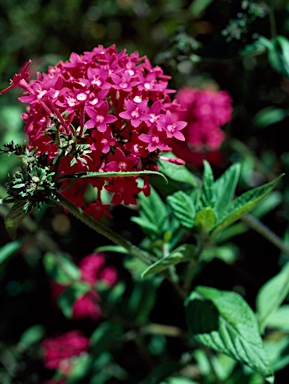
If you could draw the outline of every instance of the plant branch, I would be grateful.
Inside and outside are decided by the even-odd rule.
[[[265,225],[257,219],[251,215],[247,214],[245,214],[241,219],[241,220],[273,244],[289,257],[289,248],[279,236],[278,236]]]

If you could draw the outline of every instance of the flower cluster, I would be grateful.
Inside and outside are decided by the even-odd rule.
[[[181,131],[186,125],[186,121],[175,121],[173,114],[174,106],[169,95],[175,91],[168,89],[168,81],[170,77],[165,75],[160,67],[153,67],[147,57],[140,58],[138,52],[128,55],[125,50],[118,53],[114,45],[107,48],[99,46],[81,55],[72,52],[69,61],[59,63],[54,67],[49,67],[48,73],[37,73],[37,79],[27,82],[29,61],[20,73],[14,76],[9,87],[1,92],[2,95],[17,86],[25,90],[24,96],[18,98],[21,102],[30,104],[28,110],[22,115],[25,125],[25,131],[29,139],[29,148],[37,148],[37,154],[46,154],[48,163],[61,181],[60,190],[65,197],[97,220],[104,214],[111,216],[108,211],[109,205],[102,202],[101,193],[104,189],[111,194],[111,204],[115,206],[121,204],[136,204],[135,195],[142,191],[148,196],[150,192],[147,175],[142,175],[142,183],[138,176],[106,176],[102,178],[76,179],[73,184],[68,180],[63,180],[64,176],[86,172],[133,172],[157,170],[156,160],[160,152],[170,152],[172,140],[186,140]],[[84,199],[84,194],[90,184],[97,190],[96,200],[86,205]]]
[[[42,344],[44,364],[47,369],[57,369],[61,376],[61,379],[57,381],[49,381],[49,384],[65,384],[66,382],[65,378],[69,376],[74,363],[78,356],[82,355],[88,351],[89,343],[89,339],[83,336],[80,331],[75,330],[64,334],[63,335],[45,339]]]
[[[224,133],[220,127],[231,120],[232,110],[232,100],[226,91],[214,91],[209,89],[201,90],[190,88],[183,88],[176,94],[176,99],[182,108],[176,112],[176,118],[186,121],[188,124],[183,131],[186,140],[182,142],[174,140],[172,146],[175,154],[187,162],[198,166],[202,164],[203,158],[213,162],[219,158],[217,150],[219,149],[225,137]]]
[[[81,281],[91,286],[89,290],[78,298],[74,303],[72,309],[72,319],[79,320],[85,318],[89,318],[95,321],[99,320],[101,316],[101,309],[99,305],[100,298],[95,289],[95,287],[98,282],[102,282],[109,287],[113,286],[117,280],[117,273],[114,267],[108,266],[104,266],[105,262],[104,256],[100,253],[94,253],[96,254],[91,254],[82,259],[79,264],[79,268],[81,277]],[[55,300],[64,292],[64,290],[68,287],[54,282],[52,286],[52,295]]]

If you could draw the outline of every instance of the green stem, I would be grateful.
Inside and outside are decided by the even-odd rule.
[[[203,246],[201,243],[201,241],[199,241],[198,246],[197,244],[195,255],[194,253],[194,258],[189,264],[188,268],[184,281],[184,291],[187,292],[188,292],[191,286],[193,280],[197,272],[197,268],[199,265],[200,258],[203,250]]]
[[[85,224],[100,234],[104,236],[116,244],[126,249],[129,253],[143,261],[145,263],[149,265],[152,263],[153,256],[150,255],[139,248],[135,246],[118,234],[114,232],[100,223],[96,221],[91,217],[87,215],[79,208],[75,206],[63,197],[58,193],[56,193],[58,199],[53,199],[54,202],[59,204],[66,209],[72,214],[79,219]]]
[[[289,247],[285,244],[283,240],[273,232],[270,229],[257,219],[251,215],[247,214],[240,219],[261,235],[273,244],[289,257]]]

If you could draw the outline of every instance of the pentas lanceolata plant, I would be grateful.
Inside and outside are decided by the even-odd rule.
[[[146,57],[140,58],[137,51],[128,56],[125,50],[118,53],[114,45],[107,48],[100,46],[82,55],[72,53],[69,61],[59,63],[54,67],[50,67],[47,73],[37,73],[37,79],[28,82],[30,60],[20,73],[14,76],[10,86],[1,92],[2,95],[17,86],[25,90],[24,96],[19,97],[20,101],[29,105],[27,111],[22,115],[28,140],[28,158],[38,157],[38,165],[33,164],[33,176],[29,171],[24,177],[18,174],[12,181],[10,191],[15,187],[22,197],[30,200],[34,204],[44,200],[44,195],[57,190],[67,199],[75,205],[84,209],[85,214],[91,214],[98,221],[103,214],[112,217],[108,211],[109,205],[102,202],[102,191],[106,189],[111,195],[111,204],[115,206],[121,204],[136,204],[135,196],[142,191],[147,197],[150,192],[147,173],[159,170],[156,163],[161,152],[170,152],[172,139],[184,141],[185,138],[181,131],[188,123],[174,119],[173,112],[176,108],[169,95],[175,91],[168,89],[168,81],[170,77],[165,75],[160,67],[153,67]],[[89,185],[93,186],[97,191],[95,200],[86,204],[84,196]],[[11,145],[5,147],[4,151],[18,153]],[[77,178],[73,183],[68,179],[85,175],[86,180]],[[116,177],[114,173],[121,173],[121,177]]]
[[[200,90],[186,87],[179,90],[176,96],[176,101],[182,106],[179,110],[175,112],[176,119],[185,120],[188,124],[182,132],[185,137],[185,141],[174,140],[172,145],[174,153],[179,156],[188,163],[198,166],[202,165],[204,158],[211,163],[218,163],[221,159],[219,149],[225,138],[225,134],[221,127],[232,119],[232,100],[226,91],[216,91],[209,89]]]

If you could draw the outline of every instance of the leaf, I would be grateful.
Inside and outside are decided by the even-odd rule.
[[[37,343],[43,338],[45,333],[45,329],[43,325],[33,325],[25,330],[22,334],[20,338],[19,343],[21,346],[26,348],[33,344]]]
[[[273,373],[259,333],[258,325],[254,314],[252,310],[240,295],[234,292],[222,291],[212,288],[199,286],[191,294],[186,301],[186,305],[187,323],[196,340],[215,350],[226,354],[238,361],[246,364],[252,369],[260,373],[268,382],[273,383],[274,379]]]
[[[288,322],[289,316],[289,304],[280,307],[274,312],[271,313],[267,319],[266,324],[269,328],[278,329],[282,330],[288,333],[289,331],[289,320]]]
[[[151,191],[150,196],[146,197],[143,195],[139,195],[140,209],[140,218],[132,218],[131,220],[138,223],[140,225],[149,228],[157,237],[162,236],[163,232],[169,229],[169,222],[168,218],[169,214],[168,210],[166,206],[156,191],[151,186]]]
[[[283,36],[279,35],[270,41],[267,41],[268,53],[268,59],[271,66],[275,71],[288,78],[289,78],[289,43],[288,39]]]
[[[92,363],[93,363],[92,356],[86,353],[82,353],[74,358],[72,366],[70,371],[69,372],[69,376],[67,380],[67,384],[77,384],[85,377],[86,377],[90,370]]]
[[[160,171],[166,175],[168,177],[175,181],[186,183],[194,187],[198,187],[200,185],[199,184],[194,176],[185,166],[172,163],[171,163],[167,161],[158,161],[158,166]],[[169,157],[174,157],[174,155],[172,154],[168,154]]]
[[[271,125],[275,124],[285,119],[288,115],[287,111],[285,109],[273,107],[274,106],[269,106],[259,111],[254,117],[252,122],[255,127],[258,128],[264,128]]]
[[[70,319],[72,317],[73,307],[74,302],[80,297],[86,293],[91,289],[89,285],[85,283],[81,282],[76,282],[72,285],[68,286],[64,291],[58,298],[57,302],[60,308],[65,316],[66,317]]]
[[[72,282],[71,281],[80,279],[80,272],[77,266],[71,261],[67,255],[59,253],[56,255],[48,251],[44,256],[43,261],[46,271],[51,278],[55,281],[61,284],[65,285]]]
[[[204,164],[203,180],[202,193],[201,197],[205,206],[214,206],[214,202],[215,198],[214,193],[214,178],[212,170],[210,165],[205,159]]]
[[[222,176],[218,178],[214,184],[215,203],[214,207],[219,216],[221,215],[231,201],[234,195],[235,191],[240,175],[240,168],[241,168],[240,164],[233,164]]]
[[[207,7],[211,4],[213,0],[194,0],[191,4],[189,8],[189,11],[194,19],[200,17]]]
[[[174,215],[185,228],[192,228],[194,225],[194,218],[196,214],[195,207],[192,198],[191,198],[186,194],[182,191],[178,191],[172,195],[167,197],[167,200],[172,209]]]
[[[4,263],[7,259],[18,251],[22,243],[22,241],[20,240],[15,240],[13,241],[8,243],[0,248],[0,265]]]
[[[26,215],[28,213],[24,211],[24,207],[27,202],[25,201],[18,201],[13,205],[8,214],[5,220],[5,226],[8,233],[11,239],[15,239],[17,230],[20,224]]]
[[[271,314],[275,312],[289,293],[289,263],[287,263],[278,274],[265,283],[258,293],[256,302],[257,316],[258,321],[261,332],[264,332],[268,320]]]
[[[90,338],[90,343],[92,351],[95,356],[99,356],[103,352],[109,349],[110,345],[114,345],[115,341],[123,335],[123,330],[120,324],[110,321],[105,321],[98,325],[95,330],[92,334]]]
[[[206,207],[199,211],[195,217],[195,225],[199,231],[207,233],[209,233],[210,229],[213,227],[216,222],[216,218],[213,209],[210,207]]]
[[[99,178],[118,177],[130,177],[135,176],[154,175],[162,177],[168,184],[168,182],[166,178],[162,173],[156,171],[152,171],[146,170],[148,171],[124,172],[81,172],[72,174],[64,175],[58,179],[58,181],[62,181],[67,179],[94,178]]]
[[[193,260],[194,256],[195,248],[195,246],[191,244],[183,244],[170,253],[169,255],[159,260],[151,265],[142,273],[142,277],[143,277],[161,272],[171,266],[179,264],[179,263],[188,261]]]
[[[283,174],[276,179],[266,184],[248,191],[243,194],[233,201],[231,203],[225,211],[223,215],[214,227],[212,228],[211,235],[214,236],[219,232],[240,218],[241,216],[250,211],[258,204],[271,192],[278,182],[283,176]]]

